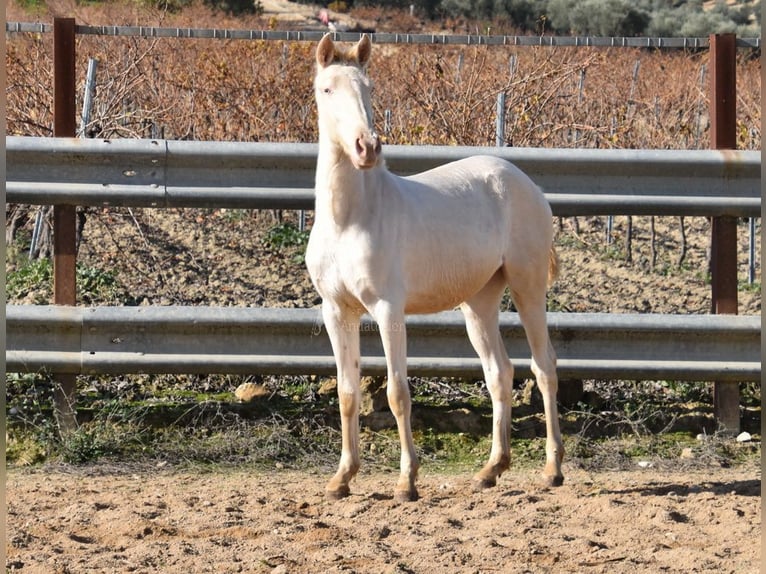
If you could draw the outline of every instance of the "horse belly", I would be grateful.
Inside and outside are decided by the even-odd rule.
[[[456,217],[460,210],[445,211],[411,228],[406,244],[407,248],[402,248],[406,295],[406,312],[415,314],[435,312],[452,309],[477,293],[502,266],[507,232],[499,209],[488,207],[483,214],[471,213],[469,208],[462,211],[467,218]],[[479,200],[471,207],[476,208]]]
[[[407,274],[407,291],[405,307],[405,314],[424,314],[453,309],[471,297],[484,287],[502,265],[502,254],[484,254],[493,256],[470,259],[466,258],[450,260],[440,258],[433,258],[428,262],[422,262],[415,272]]]

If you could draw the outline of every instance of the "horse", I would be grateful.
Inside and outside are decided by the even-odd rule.
[[[515,165],[494,156],[474,156],[403,178],[390,172],[384,162],[381,139],[372,127],[371,82],[366,71],[373,45],[366,34],[349,49],[340,48],[327,33],[317,45],[314,91],[318,114],[319,143],[315,181],[315,218],[304,258],[313,284],[321,297],[321,312],[336,362],[342,441],[339,468],[326,487],[326,497],[336,500],[350,495],[349,483],[359,470],[360,347],[359,330],[361,316],[366,313],[377,323],[385,354],[387,370],[386,396],[396,422],[401,445],[400,475],[393,493],[398,502],[418,500],[416,481],[419,465],[411,429],[411,401],[407,376],[405,315],[440,312],[460,306],[465,318],[468,336],[480,359],[493,410],[492,443],[488,462],[472,479],[477,490],[496,486],[498,477],[509,468],[513,369],[499,332],[499,305],[507,287],[525,329],[532,356],[531,366],[544,401],[547,437],[543,479],[548,486],[563,484],[561,466],[564,455],[556,402],[557,387],[556,355],[549,338],[546,315],[546,292],[558,272],[558,260],[553,244],[553,221],[550,207],[541,190]]]

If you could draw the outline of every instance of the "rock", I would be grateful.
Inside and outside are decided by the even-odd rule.
[[[521,391],[521,400],[522,404],[531,406],[537,409],[544,407],[542,393],[536,390],[536,383],[535,379],[528,379],[524,381]]]
[[[380,412],[386,410],[388,405],[386,391],[386,379],[383,377],[374,377],[366,376],[361,378],[360,384],[362,397],[361,398],[360,412],[363,416],[375,412]]]
[[[638,461],[637,465],[641,468],[649,468],[653,467],[653,463],[649,461]]]
[[[360,379],[361,398],[360,413],[363,416],[387,410],[386,382],[385,377],[375,377],[365,376]],[[322,396],[332,395],[337,392],[337,381],[334,376],[323,381],[320,385],[317,393]]]
[[[746,432],[741,432],[736,438],[736,442],[741,443],[748,442],[752,440],[752,436],[750,433]]]
[[[320,385],[318,391],[318,395],[324,396],[334,394],[337,392],[337,382],[336,378],[332,377],[323,381]]]
[[[268,396],[271,393],[262,385],[251,383],[242,383],[234,392],[235,396],[239,402],[251,402],[256,399]]]
[[[691,459],[695,458],[695,456],[692,448],[688,447],[686,447],[681,451],[680,458],[685,459]]]

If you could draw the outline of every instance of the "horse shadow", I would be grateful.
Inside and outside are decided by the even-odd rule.
[[[690,495],[706,492],[718,495],[734,494],[738,496],[761,497],[761,481],[755,478],[747,480],[717,481],[708,481],[693,485],[683,484],[653,483],[622,489],[606,489],[603,493],[616,495],[627,494],[638,494],[642,496],[653,496],[664,497],[672,493],[680,497],[686,497]]]

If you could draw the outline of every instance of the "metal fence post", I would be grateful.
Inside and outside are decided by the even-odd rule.
[[[76,133],[75,78],[75,20],[71,18],[54,18],[54,137],[74,137]],[[74,205],[54,205],[53,235],[54,249],[53,272],[54,276],[53,289],[53,304],[74,306],[76,302],[75,269],[76,265],[76,209]],[[73,431],[76,427],[76,414],[74,405],[76,398],[76,375],[59,373],[54,375],[54,408],[60,431],[64,433]]]
[[[88,137],[87,132],[91,117],[93,102],[96,90],[96,76],[99,60],[94,58],[89,58],[85,89],[84,93],[83,106],[80,120],[79,135],[83,138]]]
[[[711,148],[721,150],[736,149],[736,34],[731,34],[710,35],[710,89]],[[733,217],[714,217],[711,226],[711,264],[712,312],[718,314],[738,314],[737,285],[737,220]],[[740,429],[739,403],[740,395],[738,383],[716,382],[714,388],[714,407],[716,419],[726,433],[738,434]]]
[[[505,92],[500,92],[498,95],[496,107],[496,146],[501,147],[505,146],[505,101],[506,99]]]

